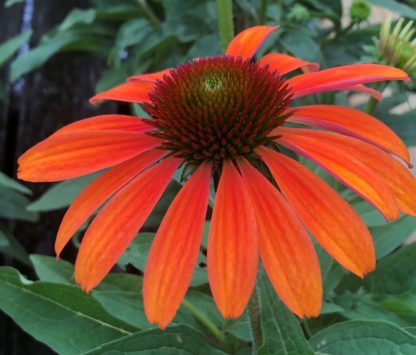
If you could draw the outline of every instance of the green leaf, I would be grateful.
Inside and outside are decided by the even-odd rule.
[[[30,204],[27,208],[30,211],[37,211],[42,212],[55,210],[63,208],[69,206],[72,202],[84,188],[98,176],[98,174],[90,174],[92,175],[85,176],[78,178],[66,181],[56,184],[44,193],[41,197]]]
[[[8,60],[12,57],[14,53],[18,50],[20,46],[28,41],[32,34],[31,30],[24,32],[14,37],[13,37],[0,45],[0,66],[1,66]]]
[[[68,45],[80,39],[81,34],[71,31],[57,32],[52,38],[49,38],[35,48],[20,56],[11,64],[10,80],[13,82],[20,78],[23,75],[37,68],[47,61],[52,56]]]
[[[395,132],[405,143],[408,146],[416,145],[416,121],[414,118],[416,113],[416,109],[413,109],[405,113],[399,115],[386,112],[380,113],[376,116],[381,120]]]
[[[33,254],[29,256],[34,267],[36,274],[41,281],[48,282],[56,283],[74,285],[73,278],[73,265],[65,260],[57,260],[56,258],[42,255]]]
[[[30,189],[19,183],[15,180],[9,177],[5,174],[1,172],[0,173],[0,185],[14,190],[18,192],[20,192],[24,194],[31,195],[32,193]]]
[[[352,206],[368,226],[375,226],[386,225],[387,223],[383,216],[380,213],[380,212],[370,205],[365,201],[359,201],[361,202],[353,203]]]
[[[16,191],[12,189],[0,185],[0,217],[21,220],[33,222],[37,220],[38,216],[36,213],[27,210],[27,207],[30,202],[27,197]]]
[[[280,37],[281,42],[284,48],[295,56],[303,59],[309,61],[322,63],[323,59],[319,46],[316,42],[311,36],[310,32],[302,29],[294,29],[286,32]]]
[[[95,20],[96,16],[96,10],[92,9],[85,9],[87,10],[75,8],[70,12],[59,26],[59,31],[65,31],[69,29],[78,24],[86,24],[84,25],[90,24]]]
[[[75,286],[30,281],[23,277],[17,270],[7,267],[0,267],[0,309],[10,316],[13,320],[27,332],[40,341],[45,343],[60,354],[78,354],[83,353],[102,344],[130,334],[138,329],[109,315],[94,298],[86,294],[82,290]]]
[[[313,336],[310,341],[314,349],[321,354],[344,355],[395,354],[412,355],[416,353],[416,338],[409,333],[398,327],[390,323],[381,321],[348,321],[333,325],[321,331]]]
[[[260,294],[261,316],[263,343],[258,351],[258,355],[284,354],[288,355],[309,354],[313,354],[312,350],[305,338],[301,328],[297,319],[279,300],[264,271],[259,273],[258,279]]]
[[[416,230],[416,218],[411,216],[406,216],[395,222],[382,226],[374,227],[370,228],[371,233],[374,239],[377,259],[379,259],[383,257],[391,252],[399,246]]]
[[[408,292],[397,296],[388,297],[380,303],[383,308],[398,315],[407,317],[412,316],[416,316],[416,295]]]
[[[5,229],[0,224],[0,252],[10,256],[18,260],[27,265],[30,265],[30,261],[27,253],[23,246],[20,243],[9,231]]]
[[[170,355],[191,354],[212,355],[225,353],[215,348],[207,342],[203,334],[185,326],[175,326],[169,327],[165,330],[155,329],[141,332],[130,335],[123,338],[100,346],[84,355],[105,354],[151,354]]]
[[[409,6],[394,0],[369,0],[372,4],[389,9],[390,10],[401,15],[409,18],[416,19],[416,10]]]
[[[375,272],[367,276],[367,278],[363,281],[372,292],[380,294],[391,294],[389,295],[399,294],[411,290],[416,290],[416,265],[415,261],[416,249],[416,243],[414,243],[402,248],[398,251],[382,259],[382,260],[377,267]]]

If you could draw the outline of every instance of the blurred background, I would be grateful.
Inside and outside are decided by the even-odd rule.
[[[179,0],[0,0],[0,264],[13,266],[32,279],[35,275],[28,254],[53,255],[54,237],[66,207],[92,177],[83,178],[58,184],[19,184],[16,180],[16,161],[20,154],[64,125],[79,119],[104,113],[127,113],[140,114],[140,107],[121,103],[105,103],[97,107],[90,105],[87,100],[96,93],[122,82],[130,75],[164,69],[194,58],[220,53],[215,1]],[[285,52],[309,61],[318,62],[323,68],[360,62],[387,62],[377,46],[381,24],[390,14],[395,21],[401,17],[416,19],[416,1],[375,0],[371,1],[305,0],[300,1],[284,0],[267,1],[235,0],[234,7],[236,33],[254,24],[279,24],[282,28],[261,48],[261,53],[270,50]],[[376,115],[395,130],[409,146],[416,145],[415,102],[414,83],[399,89],[395,83],[386,94],[388,98],[377,107]],[[0,314],[0,354],[50,354],[55,353],[25,333],[7,316]],[[340,94],[323,94],[321,102],[344,104],[350,103],[360,108],[366,100],[361,95]],[[62,258],[73,261],[76,251],[76,245],[66,249]],[[416,55],[415,44],[409,45],[407,56]]]

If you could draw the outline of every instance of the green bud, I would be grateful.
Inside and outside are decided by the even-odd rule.
[[[287,16],[287,17],[289,21],[293,21],[300,22],[309,19],[310,15],[309,11],[307,8],[300,4],[295,4],[294,6]]]
[[[354,0],[350,8],[350,16],[353,21],[358,22],[366,21],[369,17],[371,13],[371,7],[366,0]]]

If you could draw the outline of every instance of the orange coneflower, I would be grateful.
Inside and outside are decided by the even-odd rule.
[[[68,125],[26,152],[19,160],[19,178],[30,181],[56,181],[76,177],[114,166],[93,181],[75,200],[64,217],[55,243],[58,255],[79,227],[103,204],[109,200],[89,226],[82,241],[75,267],[75,279],[87,292],[97,286],[114,265],[143,225],[177,169],[184,164],[193,172],[170,206],[156,234],[149,256],[144,276],[143,293],[145,309],[148,319],[163,328],[172,320],[187,290],[197,260],[208,203],[211,177],[216,176],[216,192],[208,243],[207,268],[213,297],[223,317],[235,317],[241,315],[254,288],[259,256],[276,291],[287,307],[300,317],[318,315],[321,306],[322,290],[319,263],[308,230],[327,252],[347,269],[361,277],[375,268],[375,257],[372,239],[366,226],[353,209],[324,181],[301,164],[280,152],[282,146],[311,160],[350,188],[380,211],[388,221],[396,219],[401,211],[416,216],[416,182],[397,157],[409,164],[409,157],[406,147],[394,132],[370,115],[351,108],[326,105],[314,105],[290,108],[291,100],[307,95],[333,90],[356,90],[380,95],[362,84],[386,80],[408,80],[406,73],[393,67],[369,64],[349,65],[318,71],[318,66],[285,54],[271,53],[255,62],[252,57],[259,46],[276,27],[258,26],[245,30],[233,39],[224,55],[198,59],[163,72],[135,76],[125,83],[93,97],[91,102],[109,99],[140,103],[152,118],[146,119],[120,115],[105,115],[90,118]],[[300,68],[307,72],[287,79],[283,75]],[[264,175],[273,177],[278,189]],[[286,122],[292,123],[291,127],[283,127]]]

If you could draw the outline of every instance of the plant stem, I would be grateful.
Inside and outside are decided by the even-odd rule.
[[[261,321],[261,312],[259,296],[259,292],[257,287],[255,287],[248,303],[247,309],[249,318],[250,328],[251,330],[253,343],[252,348],[252,354],[256,354],[263,342],[262,336]]]
[[[260,24],[265,24],[267,16],[267,12],[268,0],[261,0],[260,8],[260,12],[259,16],[260,20]]]
[[[366,112],[369,114],[373,114],[378,103],[378,102],[375,98],[371,96],[367,104]],[[383,83],[376,83],[374,87],[374,89],[375,89],[382,92],[386,88],[387,84]]]
[[[146,0],[137,0],[138,3],[142,9],[144,13],[150,22],[151,23],[156,27],[159,27],[161,23],[159,19],[152,10],[147,3]]]
[[[228,45],[234,36],[233,14],[232,7],[232,0],[217,0],[216,3],[217,9],[218,23],[220,39],[222,51],[225,52]]]
[[[199,320],[215,337],[215,338],[223,344],[226,345],[227,341],[226,337],[211,320],[210,320],[200,311],[193,305],[188,301],[185,299],[183,299],[182,304],[187,310],[195,316],[195,318]]]

